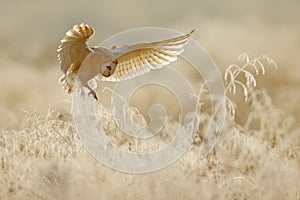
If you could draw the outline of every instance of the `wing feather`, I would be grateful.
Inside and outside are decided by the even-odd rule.
[[[189,33],[185,35],[179,37],[161,41],[149,43],[145,43],[129,45],[124,46],[119,48],[115,48],[111,50],[117,57],[118,61],[118,64],[114,73],[114,74],[109,77],[103,77],[102,80],[105,81],[119,81],[133,78],[148,72],[154,69],[158,69],[175,61],[180,54],[184,51],[183,46],[188,43],[188,38],[193,34],[194,30]]]
[[[79,25],[75,25],[72,29],[67,32],[65,36],[61,41],[61,43],[57,50],[58,54],[58,61],[59,59],[61,69],[64,74],[59,80],[60,85],[65,89],[67,93],[72,93],[74,90],[74,84],[76,77],[76,75],[82,63],[86,57],[91,51],[86,42],[94,33],[94,29],[86,24],[82,23]]]
[[[66,74],[71,68],[69,67],[73,66],[72,68],[73,72],[77,72],[82,62],[85,58],[91,51],[86,42],[94,33],[94,29],[88,25],[83,23],[79,24],[81,25],[76,25],[66,33],[65,37],[61,40],[61,44],[58,48],[57,50],[58,54],[58,59],[60,63],[61,67],[61,70]]]

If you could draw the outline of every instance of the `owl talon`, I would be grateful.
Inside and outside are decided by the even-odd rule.
[[[98,99],[98,98],[95,91],[91,90],[88,94],[88,96],[92,95],[94,99],[95,98],[97,101]]]

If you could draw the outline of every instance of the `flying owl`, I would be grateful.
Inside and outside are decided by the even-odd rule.
[[[79,79],[83,87],[85,87],[90,91],[87,95],[92,95],[96,100],[98,99],[96,93],[92,87],[87,83],[97,76],[101,81],[120,81],[133,78],[148,72],[154,69],[158,69],[176,60],[178,55],[182,54],[184,45],[188,43],[188,38],[193,34],[194,30],[187,34],[179,37],[155,42],[127,45],[120,47],[114,46],[110,49],[102,47],[89,47],[86,42],[95,32],[93,28],[85,23],[81,23],[80,25],[76,25],[66,33],[65,37],[61,41],[61,43],[57,50],[61,69],[64,74],[59,80],[60,85],[65,89],[67,93],[71,94],[74,90],[75,78]]]

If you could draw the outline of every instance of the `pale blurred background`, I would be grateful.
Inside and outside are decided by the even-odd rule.
[[[69,29],[75,24],[84,22],[94,27],[96,31],[95,36],[89,41],[89,45],[95,45],[110,36],[125,30],[139,27],[152,26],[170,28],[185,33],[196,28],[193,38],[205,47],[223,74],[225,68],[236,61],[237,57],[244,52],[248,53],[251,58],[264,54],[275,60],[279,68],[275,70],[267,68],[267,74],[259,78],[257,87],[265,87],[272,97],[273,103],[287,114],[291,114],[300,122],[300,18],[300,1],[292,0],[217,1],[195,1],[154,0],[150,1],[140,0],[118,1],[114,0],[106,1],[37,1],[33,0],[23,1],[2,1],[0,3],[0,20],[1,24],[0,33],[0,128],[18,128],[20,121],[26,112],[36,111],[41,114],[46,113],[49,108],[69,112],[71,99],[60,87],[57,81],[61,74],[56,56],[56,49],[65,33]]]

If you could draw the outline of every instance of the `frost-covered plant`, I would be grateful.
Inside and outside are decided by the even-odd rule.
[[[251,60],[247,54],[243,52],[237,59],[243,62],[241,65],[233,64],[229,66],[226,70],[224,75],[224,79],[226,84],[225,92],[227,97],[227,105],[229,113],[234,117],[235,113],[235,107],[236,107],[233,102],[229,99],[227,94],[231,92],[234,96],[236,93],[238,85],[242,88],[243,94],[246,101],[247,101],[249,94],[250,89],[254,87],[256,87],[256,82],[255,75],[258,76],[260,72],[263,76],[266,72],[264,64],[265,63],[276,68],[277,68],[277,66],[275,62],[267,56],[266,55],[262,55]],[[242,82],[239,78],[238,80],[239,76],[243,76],[245,78],[246,82]]]
[[[196,141],[189,151],[170,167],[157,172],[140,175],[127,174],[116,171],[104,166],[86,152],[77,135],[70,114],[51,111],[46,116],[42,116],[35,112],[27,115],[24,119],[20,130],[0,130],[0,199],[200,199],[289,199],[294,200],[300,199],[299,189],[300,185],[300,128],[296,127],[292,117],[287,117],[272,104],[271,98],[264,89],[255,89],[255,68],[248,63],[256,63],[258,71],[263,71],[257,61],[253,61],[244,55],[242,60],[249,64],[240,66],[232,66],[227,72],[227,95],[231,92],[238,93],[237,87],[241,86],[242,90],[246,89],[250,110],[246,115],[246,123],[242,125],[238,123],[232,118],[227,118],[220,140],[212,152],[204,159],[200,160],[198,156],[201,140]],[[145,145],[145,143],[138,143],[118,136],[124,134],[118,131],[110,113],[101,105],[98,110],[99,118],[104,129],[116,139],[121,139],[120,146],[128,145],[134,152],[137,145]],[[169,133],[176,132],[177,124],[173,122],[167,122],[162,134],[152,143],[158,146],[164,145],[160,142],[172,137]],[[201,113],[201,124],[209,123],[210,113]],[[272,64],[271,60],[263,56],[258,59],[261,63]],[[237,79],[239,75],[247,78],[245,83]],[[132,114],[138,119],[139,115],[133,110]],[[199,110],[201,104],[205,98],[200,98],[199,103]],[[254,73],[247,71],[253,67]]]

